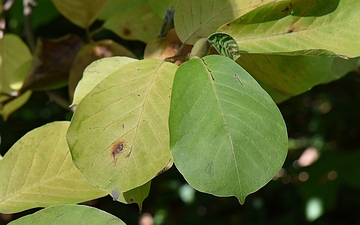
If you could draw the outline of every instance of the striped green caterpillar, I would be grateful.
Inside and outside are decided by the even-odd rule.
[[[235,40],[229,35],[225,33],[214,33],[207,38],[209,43],[212,44],[219,54],[230,58],[234,60],[235,61],[240,57],[239,48]]]

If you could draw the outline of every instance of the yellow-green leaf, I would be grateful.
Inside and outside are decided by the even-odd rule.
[[[220,26],[237,18],[253,9],[273,0],[207,0],[205,4],[203,1],[183,0],[179,0],[175,10],[175,29],[181,41],[187,44],[195,44],[197,40],[208,37],[212,33],[216,31]]]
[[[95,0],[91,1],[83,0],[52,0],[54,4],[61,14],[73,23],[80,27],[85,29],[89,27],[96,19],[100,13],[102,9],[107,2],[107,0]]]
[[[82,78],[76,87],[74,94],[74,99],[71,105],[76,105],[99,83],[108,76],[114,72],[120,69],[124,65],[125,65],[138,60],[132,58],[124,57],[112,57],[110,58],[106,58],[98,60],[90,64],[85,70]]]
[[[32,130],[16,142],[6,154],[0,162],[0,213],[13,213],[32,208],[49,206],[58,204],[75,203],[81,202],[105,196],[106,192],[99,189],[88,183],[74,165],[66,141],[65,135],[70,122],[54,122]]]
[[[0,115],[2,116],[4,121],[6,121],[11,114],[25,104],[31,96],[32,92],[33,91],[29,90],[24,93],[3,105],[4,106],[0,107]],[[1,106],[1,100],[0,102],[0,106]]]
[[[338,1],[340,0],[311,0],[307,1],[299,0],[286,0],[282,1],[275,1],[260,7],[233,21],[221,27],[218,31],[227,33],[233,37],[237,42],[241,51],[252,53],[283,54],[290,55],[307,55],[340,56],[346,58],[352,58],[360,55],[360,31],[358,28],[360,21],[359,13],[360,7],[360,1],[356,0]]]
[[[25,78],[20,76],[21,79],[13,79],[16,70],[25,63],[32,59],[32,56],[29,49],[26,45],[18,36],[11,34],[6,34],[0,41],[0,77],[1,91],[5,93],[9,93],[15,90],[10,87],[13,81],[17,83],[16,87],[21,87],[21,86]]]
[[[148,2],[144,2],[136,7],[123,13],[116,14],[105,21],[104,28],[108,29],[112,31],[124,39],[129,40],[138,40],[142,41],[146,43],[155,38],[156,38],[159,33],[162,23],[162,18],[160,18]]]
[[[101,224],[112,225],[125,225],[125,223],[118,218],[106,212],[89,206],[81,205],[61,205],[49,207],[18,219],[8,224],[11,225],[22,225],[26,224],[39,225],[43,225],[56,224],[63,225],[67,224],[72,225],[97,225]]]
[[[170,159],[168,120],[170,101],[170,96],[173,79],[177,66],[173,64],[153,59],[147,59],[128,64],[110,75],[87,94],[79,104],[76,110],[67,134],[67,138],[75,165],[79,168],[87,180],[99,187],[105,189],[110,193],[116,189],[120,192],[125,192],[146,183],[157,175],[168,163]]]

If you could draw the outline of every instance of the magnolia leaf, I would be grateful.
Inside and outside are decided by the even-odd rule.
[[[201,1],[185,0],[179,0],[175,10],[175,18],[174,16],[176,32],[183,43],[194,45],[198,39],[206,38],[211,34],[217,31],[220,26],[237,18],[251,10],[273,0],[208,0],[205,4]]]
[[[169,147],[168,118],[170,103],[170,96],[173,79],[177,66],[160,60],[147,59],[131,63],[114,72],[102,81],[85,96],[79,104],[76,110],[67,134],[67,138],[75,165],[79,168],[87,180],[99,187],[105,189],[110,193],[114,190],[125,192],[144,184],[154,178],[158,172],[163,169],[171,157]]]
[[[255,78],[256,78],[263,87],[273,98],[278,103],[283,101],[291,97],[307,91],[314,86],[326,82],[337,79],[343,76],[348,72],[356,68],[357,59],[346,60],[341,58],[331,57],[290,56],[271,55],[259,54],[244,54],[237,60],[239,64]],[[337,61],[336,67],[332,64]]]
[[[17,36],[12,34],[5,34],[3,38],[0,41],[0,77],[1,91],[8,94],[14,91],[14,89],[10,86],[16,82],[15,88],[21,87],[24,80],[24,76],[15,76],[18,78],[14,80],[15,73],[19,68],[27,62],[33,58],[28,48],[24,42]],[[20,89],[15,89],[16,90]]]
[[[272,179],[281,167],[287,154],[287,133],[285,124],[280,112],[271,98],[247,72],[232,60],[226,57],[216,55],[212,55],[199,59],[194,59],[182,64],[176,72],[172,93],[169,122],[171,151],[175,165],[190,185],[200,191],[219,196],[236,196],[242,205],[246,196],[256,191]]]
[[[155,27],[160,29],[162,22],[162,18],[159,17],[147,1],[145,1],[134,8],[124,13],[120,13],[113,16],[106,20],[103,26],[107,29],[111,30],[122,38],[128,40],[138,40],[146,43],[153,39],[157,37],[159,30],[153,28]]]
[[[79,81],[82,77],[84,71],[87,66],[92,62],[102,58],[116,56],[126,56],[130,57],[135,58],[135,55],[124,47],[111,40],[100,40],[102,41],[94,42],[90,43],[83,46],[77,54],[75,58],[70,71],[69,84],[69,93],[71,100],[73,97],[74,91]],[[100,79],[95,77],[95,80]],[[97,83],[96,84],[91,87],[94,87]]]
[[[99,83],[104,79],[114,72],[121,69],[121,67],[132,62],[137,61],[136,59],[125,57],[112,57],[110,58],[106,58],[95,61],[88,66],[85,70],[82,78],[78,84],[75,90],[74,95],[74,99],[71,105],[76,105]]]
[[[84,29],[89,28],[92,23],[94,22],[104,6],[107,2],[107,0],[94,0],[90,2],[86,0],[52,0],[52,1],[61,14],[73,23],[78,26]]]
[[[108,225],[125,225],[125,223],[118,218],[106,212],[89,206],[81,205],[59,205],[57,206],[52,206],[41,210],[29,215],[20,218],[16,220],[9,223],[9,225],[22,225],[27,224],[38,225],[61,224],[91,225],[105,224]]]
[[[341,1],[337,0],[311,0],[307,1],[297,0],[285,0],[283,1],[275,1],[258,8],[235,20],[221,27],[218,31],[227,33],[233,37],[237,42],[241,51],[252,53],[286,54],[289,55],[308,55],[339,56],[345,58],[350,58],[360,56],[360,32],[358,28],[360,21],[358,14],[360,7],[360,2],[356,0]]]
[[[54,122],[33,130],[28,133],[16,142],[6,154],[0,162],[0,213],[13,213],[36,207],[44,207],[58,204],[75,203],[82,202],[101,197],[107,193],[89,184],[73,164],[66,140],[65,135],[70,122]]]

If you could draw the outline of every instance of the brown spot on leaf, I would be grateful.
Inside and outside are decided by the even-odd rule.
[[[131,30],[130,29],[125,27],[122,32],[124,36],[129,36],[131,34]]]
[[[125,145],[123,141],[119,141],[114,144],[113,145],[112,149],[111,154],[114,159],[115,163],[116,161],[116,156],[120,154],[124,151],[125,147]]]

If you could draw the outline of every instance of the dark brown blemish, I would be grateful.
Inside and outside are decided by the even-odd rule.
[[[116,161],[116,156],[121,153],[122,153],[125,147],[125,145],[123,141],[119,141],[121,142],[117,142],[113,145],[111,155],[112,153],[112,158],[113,156],[115,163]]]
[[[124,124],[122,124],[122,128],[124,129]]]

